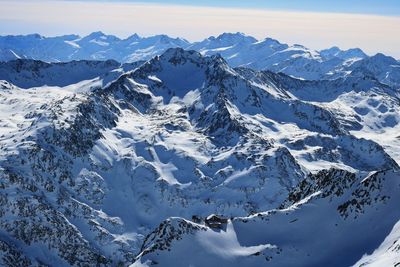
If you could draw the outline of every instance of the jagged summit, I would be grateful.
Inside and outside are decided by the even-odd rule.
[[[204,56],[200,53],[194,50],[186,50],[182,48],[170,48],[163,53],[163,54],[157,57],[152,60],[159,60],[163,62],[167,62],[176,65],[181,65],[190,62],[194,64],[198,67],[205,64],[212,65],[214,69],[220,68],[231,69],[225,59],[218,54],[211,56]]]
[[[398,64],[397,60],[395,58],[388,56],[387,56],[382,53],[378,53],[366,60],[365,61],[375,62],[379,64],[379,63],[382,64],[389,65],[394,64]]]
[[[246,35],[245,34],[240,32],[235,32],[237,33],[223,33],[217,36],[215,39],[216,40],[234,43],[235,42],[243,42],[241,41],[249,42],[253,42],[251,43],[258,41],[254,37]]]
[[[142,38],[136,33],[135,33],[131,35],[126,38],[126,40],[139,40]]]
[[[173,63],[177,62],[177,63],[191,59],[191,60],[199,62],[203,59],[202,55],[198,52],[194,50],[185,50],[182,48],[168,48],[163,54],[158,57],[161,60],[165,60]]]
[[[278,40],[268,37],[265,38],[262,40],[260,40],[256,43],[258,44],[262,44],[267,45],[272,47],[275,46],[277,47],[284,44],[280,43]]]
[[[105,34],[101,31],[95,31],[97,32],[93,32],[89,34],[86,36],[84,37],[91,38],[98,38],[104,36],[106,36],[106,34]]]
[[[321,56],[322,56],[329,60],[335,58],[339,58],[344,60],[348,60],[350,59],[354,60],[366,58],[367,56],[361,49],[357,48],[353,48],[346,50],[341,50],[339,47],[335,46],[328,49],[321,50],[320,52]]]

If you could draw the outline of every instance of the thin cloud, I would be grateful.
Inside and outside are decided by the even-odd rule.
[[[299,43],[317,49],[338,45],[343,48],[360,47],[369,53],[383,52],[400,58],[400,17],[351,14],[305,12],[259,10],[251,9],[205,7],[136,3],[125,3],[69,1],[1,1],[0,18],[0,34],[21,34],[37,32],[47,35],[57,35],[67,33],[73,33],[86,34],[92,31],[100,30],[124,37],[136,32],[144,36],[162,33],[186,38],[190,40],[200,40],[211,35],[216,35],[222,32],[243,32],[261,39],[267,37],[272,37],[288,43]]]

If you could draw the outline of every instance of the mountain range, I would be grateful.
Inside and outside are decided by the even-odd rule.
[[[167,49],[177,47],[185,49],[198,51],[203,55],[212,55],[219,54],[233,67],[247,67],[259,70],[269,70],[275,72],[281,72],[294,77],[310,80],[333,79],[346,76],[350,73],[371,74],[381,82],[396,87],[400,87],[400,62],[393,58],[379,53],[373,56],[369,57],[359,48],[344,50],[334,47],[319,51],[312,50],[298,44],[290,45],[284,44],[274,39],[268,38],[259,40],[241,33],[224,33],[216,37],[212,36],[202,41],[192,43],[182,38],[172,38],[166,35],[157,35],[149,37],[141,37],[135,34],[125,39],[121,39],[112,35],[107,35],[101,32],[93,32],[87,36],[69,35],[54,37],[44,37],[38,34],[34,34],[22,36],[0,36],[0,61],[7,61],[20,58],[40,60],[47,62],[62,62],[76,60],[115,60],[122,63],[129,63],[149,59],[162,53]]]
[[[399,61],[381,54],[370,57],[358,49],[344,51],[334,48],[317,52],[298,45],[288,46],[270,38],[260,41],[242,34],[225,34],[192,44],[182,39],[172,39],[164,35],[146,38],[135,35],[124,40],[97,32],[83,38],[74,35],[51,38],[36,35],[0,37],[0,44],[4,62],[0,62],[0,266],[358,266],[398,266],[400,262],[400,150],[400,122]]]

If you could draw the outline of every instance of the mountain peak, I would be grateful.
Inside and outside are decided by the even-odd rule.
[[[35,34],[31,34],[25,35],[25,37],[35,39],[42,39],[46,38],[41,35],[37,33],[33,33]]]
[[[131,41],[135,40],[139,40],[142,38],[136,33],[133,34],[126,38],[126,40],[131,40]]]
[[[186,59],[190,58],[194,59],[198,59],[202,58],[202,56],[199,52],[192,50],[185,50],[182,48],[176,47],[178,48],[170,48],[165,51],[160,57],[161,60],[174,61],[186,58]]]
[[[101,31],[96,31],[91,33],[82,39],[89,39],[87,40],[96,39],[100,39],[104,40],[108,39],[113,40],[120,40],[119,38],[113,35],[108,35],[104,33]]]
[[[378,53],[371,57],[370,56],[370,60],[376,62],[381,62],[387,64],[396,64],[397,62],[395,58],[388,56],[387,56],[382,53]]]
[[[257,42],[257,44],[260,44],[265,45],[271,47],[276,47],[284,45],[277,40],[269,37],[266,37],[266,38]]]
[[[95,31],[97,32],[93,32],[88,35],[89,36],[96,37],[103,36],[107,35],[103,32],[101,31]]]
[[[367,55],[359,48],[353,48],[346,50],[339,53],[338,56],[338,57],[343,59],[356,58],[362,58],[360,59],[367,57]]]
[[[341,51],[343,51],[337,46],[333,46],[331,47],[326,49],[320,50],[321,55],[325,56],[325,55],[329,56],[327,55],[334,55]]]
[[[351,48],[347,50],[344,51],[348,52],[359,53],[365,55],[365,53],[359,48]]]
[[[173,38],[165,34],[158,34],[160,35],[155,35],[147,38],[150,39],[155,40],[155,42],[158,42],[163,45],[169,45],[180,46],[185,46],[189,43],[186,40],[178,37],[179,38]]]
[[[97,32],[93,32],[86,36],[88,37],[97,38],[103,36],[107,36],[101,31],[95,31]]]
[[[204,56],[200,53],[194,50],[186,50],[182,48],[177,47],[175,48],[170,48],[166,50],[163,54],[157,57],[152,60],[158,60],[162,62],[166,62],[171,63],[175,65],[182,65],[188,62],[194,63],[198,66],[202,64],[209,64],[209,63],[214,65],[214,67],[219,66],[224,69],[229,68],[227,62],[218,54],[210,56]]]
[[[233,42],[243,41],[252,42],[256,42],[257,40],[253,37],[240,32],[233,33],[229,33],[225,32],[216,37],[216,40],[222,41]]]
[[[347,50],[342,50],[338,47],[336,46],[330,47],[332,48],[321,50],[319,51],[320,55],[326,59],[339,58],[343,60],[354,59],[361,59],[366,57],[367,55],[359,48],[351,48]]]
[[[120,41],[121,40],[117,37],[113,35],[108,35],[104,33],[101,31],[96,31],[98,32],[93,32],[77,41],[79,42],[77,43],[85,42],[89,42],[87,43],[98,45],[96,46],[103,47],[108,46],[112,43]]]
[[[244,33],[238,32],[234,33],[230,32],[225,32],[217,36],[217,39],[231,38],[234,37],[244,37],[245,35]]]
[[[263,40],[266,42],[273,43],[281,43],[277,40],[269,37],[267,37]]]

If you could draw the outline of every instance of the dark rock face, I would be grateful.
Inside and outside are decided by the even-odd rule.
[[[31,260],[26,257],[17,249],[12,245],[11,245],[6,242],[1,240],[0,243],[0,262],[2,266],[19,266],[23,267],[32,266],[32,264]]]
[[[157,250],[168,250],[171,246],[172,242],[180,240],[184,235],[189,234],[193,234],[197,231],[205,230],[207,229],[203,226],[196,225],[188,221],[181,219],[168,219],[160,224],[158,228],[148,235],[145,239],[141,249],[141,253],[137,256],[143,256],[149,253],[153,252]]]
[[[298,184],[294,191],[289,194],[287,202],[284,203],[283,206],[289,206],[317,192],[321,192],[318,197],[326,198],[339,197],[350,188],[351,188],[356,180],[356,174],[344,170],[336,169],[330,169],[328,170],[323,170],[315,174],[311,174],[305,179]]]
[[[373,174],[366,178],[362,181],[360,186],[352,193],[350,199],[345,202],[337,207],[337,209],[341,215],[346,218],[352,214],[356,218],[365,212],[365,208],[368,206],[372,206],[377,203],[385,203],[391,197],[382,192],[382,185],[384,182],[384,176],[385,172],[391,172],[391,170],[387,170],[385,171],[380,171]]]
[[[206,225],[211,228],[216,228],[220,229],[224,227],[223,226],[227,224],[228,220],[228,219],[218,215],[212,214],[213,215],[209,215],[205,220],[205,225]]]

